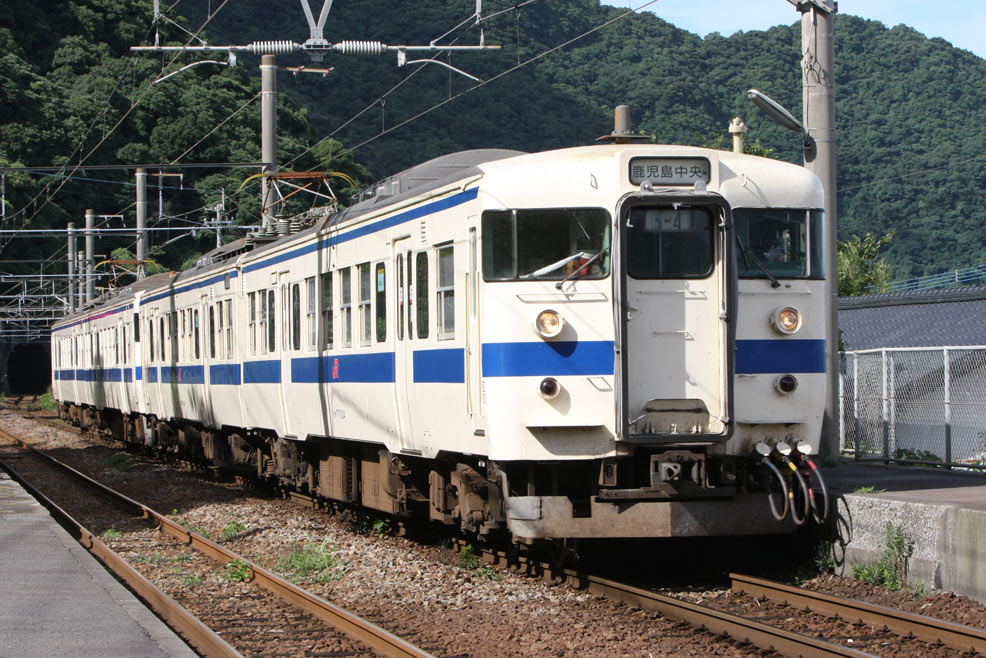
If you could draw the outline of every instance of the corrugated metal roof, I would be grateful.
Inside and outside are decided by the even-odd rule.
[[[845,349],[852,350],[899,347],[923,347],[969,345],[986,345],[986,286],[962,288],[890,293],[841,298],[838,302],[838,320]]]

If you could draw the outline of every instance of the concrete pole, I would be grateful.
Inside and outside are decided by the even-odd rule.
[[[806,149],[805,166],[820,178],[824,191],[826,270],[826,319],[828,388],[820,454],[833,456],[839,453],[838,417],[838,377],[839,373],[837,299],[837,234],[835,111],[834,12],[828,12],[807,3],[802,3],[803,99],[803,112],[805,129],[811,141],[810,147]]]
[[[136,257],[138,261],[137,276],[138,280],[146,277],[146,267],[144,263],[147,258],[147,238],[146,234],[147,202],[146,188],[147,180],[147,170],[139,167],[136,171],[136,219],[137,225],[136,248]]]
[[[85,302],[87,305],[91,303],[95,297],[94,264],[93,256],[94,252],[94,237],[93,233],[94,225],[94,211],[87,208],[85,216],[86,222],[85,245]]]
[[[263,164],[262,172],[266,174],[274,172],[277,166],[276,115],[277,94],[276,81],[276,57],[272,55],[263,55],[261,63],[262,87],[261,97],[262,117],[262,151],[261,160]],[[272,181],[268,178],[263,178],[261,188],[263,209],[262,216],[262,223],[266,232],[275,225],[275,189]]]
[[[74,222],[68,222],[68,229],[67,261],[68,273],[68,311],[72,314],[76,309],[76,276],[75,272],[76,266],[76,247],[75,226]]]
[[[731,121],[729,127],[729,131],[732,136],[733,144],[733,152],[741,155],[744,151],[744,136],[747,131],[747,128],[745,123],[741,117],[734,117]]]

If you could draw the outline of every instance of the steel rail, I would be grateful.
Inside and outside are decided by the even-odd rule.
[[[774,651],[791,658],[811,658],[838,657],[873,658],[872,654],[746,619],[735,615],[618,582],[538,563],[522,556],[514,557],[502,551],[483,548],[482,555],[490,564],[511,564],[544,574],[553,579],[563,579],[573,586],[599,596],[645,610],[657,612],[667,618],[730,637],[741,642],[748,642],[765,651]],[[461,549],[468,543],[461,540],[454,543]]]
[[[757,597],[762,597],[829,616],[835,616],[850,622],[860,622],[877,627],[883,627],[898,634],[909,635],[931,643],[936,642],[965,651],[970,650],[986,656],[986,632],[976,628],[912,613],[896,610],[879,605],[811,591],[741,574],[730,574],[733,590]]]
[[[212,658],[243,658],[240,653],[188,611],[134,569],[128,563],[70,515],[35,487],[7,463],[0,459],[0,467],[5,471],[48,510],[56,520],[61,525],[84,547],[117,576],[121,579],[167,623],[180,634],[202,655]],[[10,438],[15,438],[0,429],[2,434]]]
[[[248,565],[251,571],[252,580],[280,597],[385,656],[396,658],[433,658],[432,655],[374,624],[350,612],[287,582],[249,560],[186,528],[164,515],[110,488],[51,456],[34,448],[0,428],[0,434],[18,442],[53,464],[71,474],[100,493],[104,498],[123,509],[159,524],[163,529],[196,550],[225,564],[234,561]]]

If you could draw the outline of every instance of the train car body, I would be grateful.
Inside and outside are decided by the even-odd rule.
[[[481,534],[505,528],[518,541],[579,538],[658,537],[789,532],[793,526],[773,519],[753,446],[786,441],[817,453],[826,387],[821,185],[811,173],[792,164],[709,149],[616,143],[531,154],[490,149],[441,157],[379,183],[361,201],[301,232],[250,248],[241,241],[214,252],[189,271],[151,277],[103,303],[62,320],[52,330],[54,392],[67,417],[134,443],[162,445],[341,501],[398,514],[419,514]]]

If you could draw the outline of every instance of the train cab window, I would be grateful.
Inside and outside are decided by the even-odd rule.
[[[306,346],[309,351],[316,347],[317,336],[316,331],[316,307],[317,303],[316,282],[315,277],[309,277],[305,279],[306,293],[306,326],[307,342]]]
[[[418,252],[415,257],[415,295],[417,334],[417,339],[427,339],[429,334],[429,310],[428,301],[429,297],[428,282],[428,274],[429,268],[427,252]]]
[[[359,291],[358,302],[359,328],[360,345],[369,345],[371,341],[371,302],[372,298],[371,291],[371,272],[369,263],[365,263],[358,266],[358,287]]]
[[[300,350],[301,344],[301,303],[300,284],[296,283],[291,285],[291,349],[296,350]]]
[[[484,212],[482,218],[482,265],[484,279],[488,281],[532,280],[561,280],[577,276],[581,278],[601,278],[608,275],[611,260],[610,239],[610,215],[602,208],[562,208],[557,209],[504,210]]]
[[[268,290],[267,303],[268,320],[267,329],[267,345],[269,353],[275,353],[277,349],[276,342],[276,323],[275,319],[276,315],[275,289]]]
[[[708,208],[682,206],[674,207],[669,205],[664,207],[639,206],[631,208],[626,222],[627,238],[627,272],[633,279],[656,279],[705,278],[713,272],[716,220]]]
[[[814,210],[770,208],[738,208],[733,210],[733,215],[738,251],[738,271],[741,278],[769,278],[764,268],[777,278],[824,278],[824,224],[822,211]]]
[[[352,309],[351,268],[345,268],[339,271],[340,277],[340,281],[341,303],[340,307],[343,338],[343,347],[351,347],[352,343]]]
[[[326,349],[331,349],[333,346],[333,300],[332,277],[331,273],[326,272],[321,275],[321,293],[322,335],[322,346]]]
[[[387,315],[386,292],[386,284],[385,267],[384,263],[377,263],[375,267],[374,279],[375,281],[375,308],[376,330],[376,342],[386,342],[387,327],[386,319]]]
[[[216,334],[217,330],[216,326],[215,307],[211,305],[209,307],[209,356],[214,359],[216,356]]]
[[[438,316],[438,336],[440,340],[454,338],[455,326],[454,285],[454,246],[450,244],[437,248],[437,268],[438,280],[436,289],[437,301],[436,307]]]

